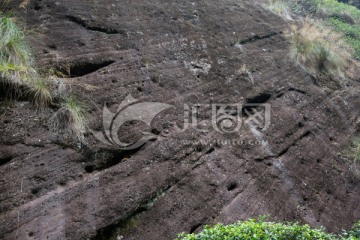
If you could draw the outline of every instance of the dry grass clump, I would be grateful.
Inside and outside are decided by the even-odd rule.
[[[84,135],[86,131],[85,108],[83,104],[75,97],[73,95],[64,97],[62,102],[61,107],[52,118],[52,127],[54,131],[64,131],[69,134],[77,137],[80,142],[84,142]]]
[[[327,30],[321,30],[317,27],[306,22],[300,27],[293,25],[289,34],[287,35],[291,42],[290,53],[290,57],[295,63],[303,68],[310,74],[316,78],[321,76],[325,76],[334,79],[347,79],[347,70],[353,61],[352,58],[352,50],[342,41],[340,36],[332,33]]]
[[[57,72],[50,72],[46,74],[40,74],[35,67],[34,60],[30,48],[27,43],[25,33],[17,25],[14,18],[5,16],[0,13],[0,83],[9,91],[25,95],[30,100],[34,102],[37,107],[42,107],[52,105],[54,98],[56,103],[60,105],[59,109],[52,119],[53,127],[55,131],[64,130],[74,135],[82,142],[84,142],[84,135],[86,128],[85,113],[83,105],[73,96],[69,94],[69,84],[65,76],[61,75]],[[24,4],[29,2],[24,0]]]
[[[289,1],[279,0],[270,0],[263,4],[263,6],[271,11],[276,14],[280,16],[286,20],[292,20],[291,13],[291,7]]]
[[[43,106],[47,106],[51,104],[53,100],[53,95],[49,85],[49,82],[43,78],[39,78],[35,80],[34,80],[29,91],[30,96],[31,95],[34,102],[36,106],[42,107]]]
[[[16,84],[23,83],[21,82],[31,81],[31,77],[34,75],[35,71],[33,67],[33,62],[30,49],[28,46],[24,32],[17,26],[13,18],[8,17],[0,15],[0,68],[2,79],[6,81],[11,81]]]
[[[65,136],[71,138],[75,137],[80,143],[85,143],[86,121],[85,117],[86,111],[85,106],[73,93],[72,87],[77,85],[86,89],[87,89],[87,84],[82,83],[78,83],[68,77],[64,72],[57,70],[57,68],[51,68],[43,71],[49,76],[49,81],[52,83],[53,87],[52,95],[55,103],[58,107],[57,111],[50,120],[51,127],[54,132],[59,132],[65,134]]]
[[[28,8],[29,4],[30,4],[30,0],[3,0],[0,2],[0,6],[4,7],[8,6],[9,3],[14,2],[20,5],[17,6],[21,9],[25,9]]]

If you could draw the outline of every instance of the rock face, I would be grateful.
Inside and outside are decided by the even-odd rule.
[[[295,220],[315,226],[325,226],[327,230],[336,232],[349,227],[360,218],[360,182],[354,166],[340,154],[350,146],[351,137],[359,131],[359,100],[355,89],[333,96],[325,95],[326,83],[320,84],[292,64],[288,59],[288,41],[282,36],[288,25],[280,18],[250,1],[229,0],[185,1],[166,0],[142,1],[87,0],[69,1],[36,0],[30,3],[27,10],[18,11],[18,15],[31,31],[31,42],[41,68],[69,68],[74,92],[88,104],[87,116],[89,129],[102,130],[102,111],[104,104],[113,112],[129,94],[143,102],[159,102],[174,106],[156,117],[149,127],[137,121],[130,122],[118,130],[122,140],[139,138],[140,130],[147,130],[160,137],[135,150],[122,151],[102,143],[88,133],[86,145],[81,145],[51,131],[49,124],[54,108],[36,112],[30,103],[1,100],[0,105],[0,203],[0,239],[122,239],[174,239],[179,232],[197,232],[206,224],[227,223],[268,214],[271,220]],[[180,126],[184,120],[184,104],[235,104],[258,103],[271,105],[271,126],[261,131],[250,121],[243,124],[240,132],[225,134],[212,129],[202,132],[192,129],[182,132],[172,130],[170,123],[175,122]],[[206,126],[211,120],[211,112],[202,110],[198,117]],[[224,144],[223,140],[242,140],[243,144]],[[248,71],[239,71],[245,64]]]

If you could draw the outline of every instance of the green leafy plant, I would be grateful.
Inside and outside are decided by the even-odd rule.
[[[290,7],[289,2],[281,0],[269,0],[267,4],[265,4],[265,7],[271,11],[279,15],[285,19],[290,20],[292,19],[291,15],[291,11]]]
[[[178,236],[177,240],[251,240],[295,240],[299,239],[324,240],[351,240],[359,239],[360,229],[358,222],[349,232],[345,231],[339,235],[330,234],[325,232],[323,228],[315,229],[312,228],[308,225],[301,225],[297,223],[281,223],[267,222],[261,218],[257,220],[253,219],[247,221],[239,222],[235,224],[226,225],[218,224],[212,227],[208,226],[205,226],[204,230],[197,234],[187,234],[183,233]]]
[[[341,234],[342,239],[347,240],[355,240],[360,239],[360,221],[356,223],[355,223],[353,227],[348,231],[343,231],[342,236]]]

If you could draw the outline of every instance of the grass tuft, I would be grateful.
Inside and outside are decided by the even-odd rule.
[[[33,60],[31,55],[31,51],[26,41],[26,37],[23,31],[18,27],[13,18],[8,17],[0,15],[0,61],[1,71],[5,76],[9,76],[18,75],[17,78],[21,78],[23,80],[29,80],[30,76],[34,71],[33,67]]]
[[[61,107],[53,117],[52,120],[52,127],[54,131],[64,131],[72,135],[75,135],[79,141],[84,142],[84,135],[86,130],[85,109],[84,105],[78,100],[73,96],[68,96],[64,98],[64,99]]]
[[[358,137],[354,139],[352,145],[350,149],[347,153],[346,155],[349,157],[353,158],[354,159],[356,163],[360,163],[360,137]]]
[[[18,27],[14,18],[6,16],[0,13],[0,82],[2,82],[8,86],[12,86],[13,92],[17,92],[21,89],[27,89],[28,94],[27,95],[31,97],[36,106],[41,107],[48,105],[52,102],[52,94],[50,85],[45,78],[41,77],[34,67],[34,62],[30,47],[28,46],[25,33]]]
[[[346,72],[352,57],[351,56],[351,49],[344,47],[346,44],[335,44],[335,42],[341,42],[341,37],[326,30],[321,30],[313,25],[305,22],[302,27],[292,26],[289,34],[287,35],[291,42],[290,53],[290,57],[295,63],[303,68],[310,74],[315,77],[323,76],[327,76],[333,79],[345,79],[347,75]]]
[[[287,1],[279,0],[269,0],[267,4],[264,5],[265,7],[276,14],[280,16],[286,20],[292,20],[291,13],[291,11],[289,3]]]
[[[51,104],[53,99],[52,94],[52,90],[51,92],[50,87],[48,81],[43,78],[38,78],[38,79],[34,81],[31,87],[30,94],[31,95],[33,96],[33,100],[36,106],[41,107],[47,106]]]
[[[26,93],[26,97],[28,97],[34,102],[36,106],[41,108],[50,105],[54,99],[62,105],[52,119],[53,127],[56,130],[64,130],[77,137],[82,142],[84,142],[84,135],[86,128],[84,113],[85,113],[83,105],[73,96],[69,97],[65,79],[59,79],[64,76],[54,70],[44,77],[38,71],[34,66],[34,62],[31,50],[27,43],[25,34],[17,25],[14,18],[5,16],[0,13],[0,84],[2,81],[2,88],[6,87],[10,91],[16,93]],[[56,91],[52,91],[53,87],[57,88]],[[26,0],[22,3],[27,4]]]
[[[280,16],[291,20],[291,16],[311,17],[313,19],[320,20],[324,25],[342,35],[343,40],[354,49],[353,56],[355,59],[360,60],[360,28],[358,27],[360,23],[360,9],[342,2],[335,0],[300,0],[302,1],[294,0],[265,0],[264,7],[269,9]]]

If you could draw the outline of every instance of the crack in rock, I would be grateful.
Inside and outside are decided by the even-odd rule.
[[[70,21],[75,23],[86,29],[93,31],[95,31],[107,34],[123,34],[127,33],[123,30],[117,30],[112,28],[108,28],[97,26],[93,26],[89,25],[86,21],[78,17],[74,16],[67,16],[66,18]]]
[[[260,40],[267,39],[279,34],[278,32],[272,32],[263,36],[261,36],[257,35],[257,34],[252,37],[239,41],[239,43],[237,44],[243,45],[250,44],[248,43],[253,43]]]
[[[114,233],[118,231],[117,230],[125,228],[127,225],[139,215],[151,209],[158,200],[166,195],[171,189],[174,185],[176,185],[179,180],[175,180],[174,182],[161,189],[161,190],[155,193],[147,200],[141,204],[136,208],[134,212],[133,212],[125,218],[121,220],[103,228],[98,230],[96,236],[93,237],[92,240],[98,240],[107,239],[111,238]]]

